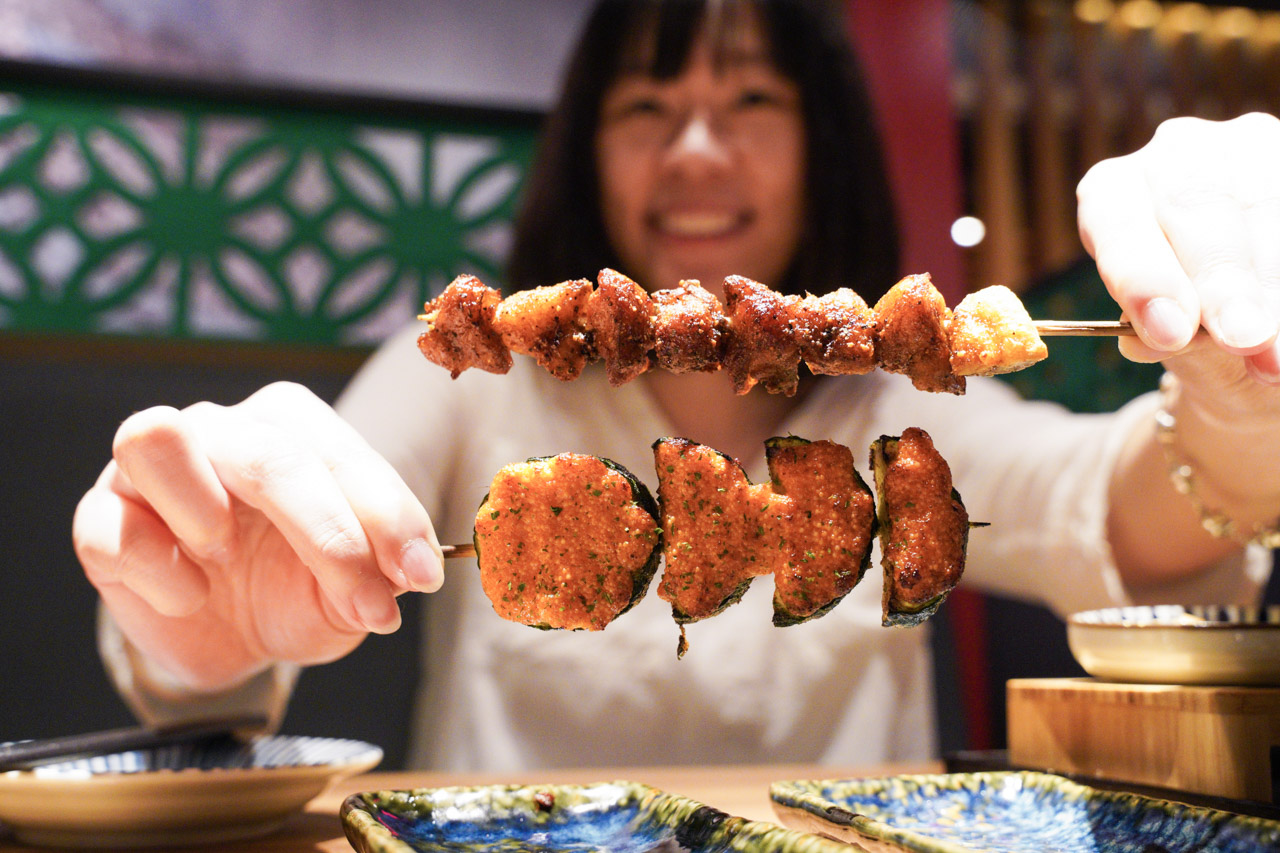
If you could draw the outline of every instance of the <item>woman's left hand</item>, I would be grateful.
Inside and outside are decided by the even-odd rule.
[[[1214,563],[1245,540],[1277,530],[1280,495],[1280,118],[1252,113],[1224,123],[1185,118],[1164,122],[1147,145],[1130,155],[1101,162],[1088,172],[1078,187],[1080,234],[1111,294],[1138,334],[1121,340],[1122,353],[1137,361],[1160,361],[1172,377],[1163,399],[1162,431],[1150,421],[1133,433],[1112,474],[1108,534],[1121,577],[1135,586],[1192,574]],[[1175,461],[1182,475],[1175,487],[1167,473]]]
[[[1078,186],[1080,234],[1111,294],[1136,329],[1138,337],[1121,340],[1124,355],[1138,361],[1161,361],[1182,380],[1183,389],[1223,417],[1280,417],[1280,118],[1257,113],[1220,123],[1185,117],[1164,122],[1147,145],[1130,155],[1103,161],[1090,170]]]

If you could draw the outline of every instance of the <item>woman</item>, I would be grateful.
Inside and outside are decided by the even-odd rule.
[[[455,381],[420,358],[408,332],[377,353],[338,404],[345,422],[301,388],[273,385],[236,406],[142,411],[120,427],[112,461],[76,512],[76,548],[110,615],[102,644],[113,676],[139,712],[156,720],[214,704],[282,707],[295,667],[332,659],[400,623],[394,595],[430,591],[415,763],[453,769],[696,762],[817,761],[846,764],[927,757],[934,752],[926,634],[879,628],[879,585],[868,579],[827,617],[788,629],[769,628],[770,589],[760,581],[737,606],[690,629],[691,653],[677,663],[670,612],[653,594],[601,634],[540,633],[496,618],[471,567],[443,569],[436,540],[467,541],[476,503],[496,469],[511,461],[568,450],[609,456],[653,484],[650,442],[663,435],[683,435],[733,454],[759,478],[765,437],[787,433],[865,448],[872,437],[920,425],[933,435],[973,516],[993,525],[971,536],[967,582],[1073,609],[1137,599],[1250,601],[1265,576],[1266,553],[1206,533],[1196,506],[1170,484],[1154,426],[1158,400],[1140,399],[1113,416],[1072,416],[1054,407],[1021,403],[998,383],[973,382],[965,398],[919,393],[900,375],[808,379],[798,396],[732,395],[723,376],[652,373],[614,390],[597,370],[561,384],[522,358],[506,377],[470,371]],[[654,290],[694,276],[713,288],[730,272],[809,291],[857,281],[869,300],[896,278],[888,205],[862,100],[842,87],[851,69],[835,23],[817,2],[603,3],[588,24],[534,181],[511,269],[521,286],[589,275],[612,264]],[[1249,530],[1280,516],[1280,366],[1271,300],[1280,265],[1272,240],[1280,214],[1279,123],[1263,116],[1223,125],[1171,123],[1139,154],[1101,165],[1081,184],[1081,231],[1114,295],[1140,332],[1129,354],[1163,361],[1180,382],[1165,402],[1178,422],[1172,447],[1196,466],[1198,497]]]

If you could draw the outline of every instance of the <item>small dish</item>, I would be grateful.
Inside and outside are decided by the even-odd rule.
[[[1121,792],[1097,790],[1051,774],[1023,771],[902,776],[860,780],[796,781],[774,783],[770,791],[779,820],[792,828],[828,835],[878,853],[905,851],[929,853],[1028,853],[1052,850],[1061,853],[1261,853],[1280,850],[1280,823]]]
[[[348,840],[359,853],[512,853],[531,850],[541,853],[647,853],[653,851],[671,853],[848,853],[848,847],[835,841],[729,815],[705,805],[637,783],[623,781],[588,785],[490,786],[367,792],[350,796],[342,805],[341,816]]]
[[[278,828],[333,780],[374,768],[383,757],[380,747],[353,740],[270,735],[244,743],[230,738],[116,753],[0,773],[0,822],[18,841],[41,846],[76,847],[155,847],[220,842],[258,836]]]
[[[1112,681],[1193,685],[1280,685],[1280,607],[1190,606],[1167,606],[1110,608],[1074,614],[1067,619],[1067,641],[1076,660],[1091,676]]]

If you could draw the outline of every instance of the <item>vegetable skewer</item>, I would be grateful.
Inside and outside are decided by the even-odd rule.
[[[899,437],[882,436],[871,448],[875,493],[855,470],[850,449],[836,443],[781,436],[765,442],[770,481],[753,485],[737,461],[712,448],[685,439],[662,438],[652,444],[659,483],[656,502],[641,480],[608,459],[569,452],[507,465],[497,473],[476,515],[473,543],[443,546],[445,558],[476,557],[484,591],[502,618],[544,629],[601,630],[643,597],[661,562],[666,564],[656,594],[669,604],[682,636],[677,653],[684,653],[684,625],[713,617],[739,600],[754,577],[768,573],[774,579],[773,624],[782,628],[824,616],[851,591],[870,567],[872,541],[879,535],[884,572],[883,625],[914,625],[928,618],[961,578],[969,528],[982,525],[971,523],[952,484],[949,467],[924,431],[911,427]]]

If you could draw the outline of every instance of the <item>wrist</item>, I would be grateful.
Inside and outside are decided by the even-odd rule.
[[[267,717],[266,731],[278,730],[299,671],[296,665],[279,663],[269,667],[234,687],[216,691],[204,691],[188,686],[180,679],[160,666],[135,646],[121,630],[104,606],[99,605],[98,648],[108,674],[121,697],[138,719],[149,725],[166,725],[203,717],[253,713]]]
[[[1272,549],[1280,545],[1280,446],[1269,448],[1280,437],[1271,419],[1225,416],[1186,394],[1176,377],[1166,372],[1160,384],[1160,407],[1155,414],[1156,438],[1165,459],[1171,484],[1197,512],[1201,526],[1212,536],[1242,544],[1259,544]]]

